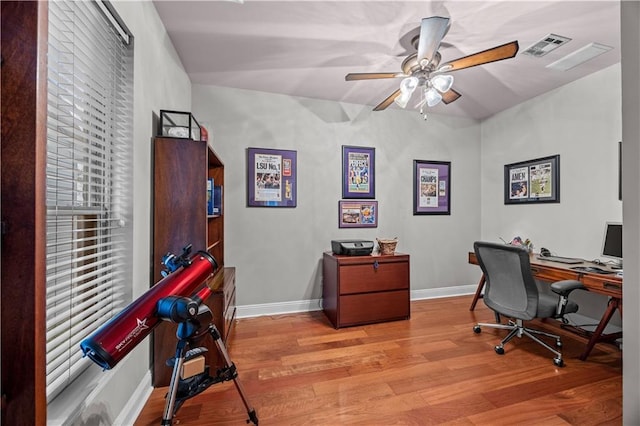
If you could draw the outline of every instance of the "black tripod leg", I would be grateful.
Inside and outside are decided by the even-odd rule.
[[[161,425],[164,426],[168,426],[172,425],[172,421],[174,416],[176,395],[178,390],[178,386],[180,378],[180,372],[183,365],[186,345],[188,341],[180,339],[177,345],[173,370],[168,394],[167,394],[164,413]]]
[[[209,331],[213,338],[219,352],[223,358],[225,365],[232,374],[232,379],[239,394],[246,408],[249,418],[246,423],[252,422],[254,425],[258,425],[258,420],[256,411],[249,402],[246,396],[243,388],[237,376],[236,366],[231,361],[225,346],[217,329],[214,324],[210,324]]]

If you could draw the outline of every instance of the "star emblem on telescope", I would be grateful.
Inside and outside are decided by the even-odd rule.
[[[147,319],[139,320],[141,319],[136,318],[137,323],[137,327],[136,328],[140,330],[147,329],[148,327],[146,324]]]

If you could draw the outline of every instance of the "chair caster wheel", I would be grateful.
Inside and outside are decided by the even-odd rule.
[[[481,333],[481,327],[479,325],[475,325],[473,328],[474,333],[478,334]]]
[[[501,346],[495,346],[494,349],[497,354],[502,355],[504,354],[504,348]]]
[[[562,348],[563,344],[562,344],[561,340],[558,339],[556,342],[556,347],[558,348]]]
[[[562,359],[560,358],[554,358],[553,363],[558,367],[564,367],[564,363]]]

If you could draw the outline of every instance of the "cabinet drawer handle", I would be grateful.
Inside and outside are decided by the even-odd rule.
[[[533,268],[532,266],[531,270],[534,275],[539,273],[539,270],[537,268]]]
[[[377,270],[379,266],[379,265],[378,261],[374,261],[373,266],[375,271],[376,270]]]
[[[621,286],[620,285],[616,283],[604,282],[603,287],[606,289],[611,289],[620,290],[621,288]]]

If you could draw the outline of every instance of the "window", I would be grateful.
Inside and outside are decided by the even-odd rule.
[[[132,197],[131,187],[132,127],[132,89],[133,51],[128,32],[113,13],[110,5],[100,1],[49,1],[48,92],[46,193],[47,213],[47,265],[46,272],[47,300],[46,349],[47,397],[49,401],[91,365],[89,358],[83,358],[79,343],[125,306],[131,297],[131,253]]]

